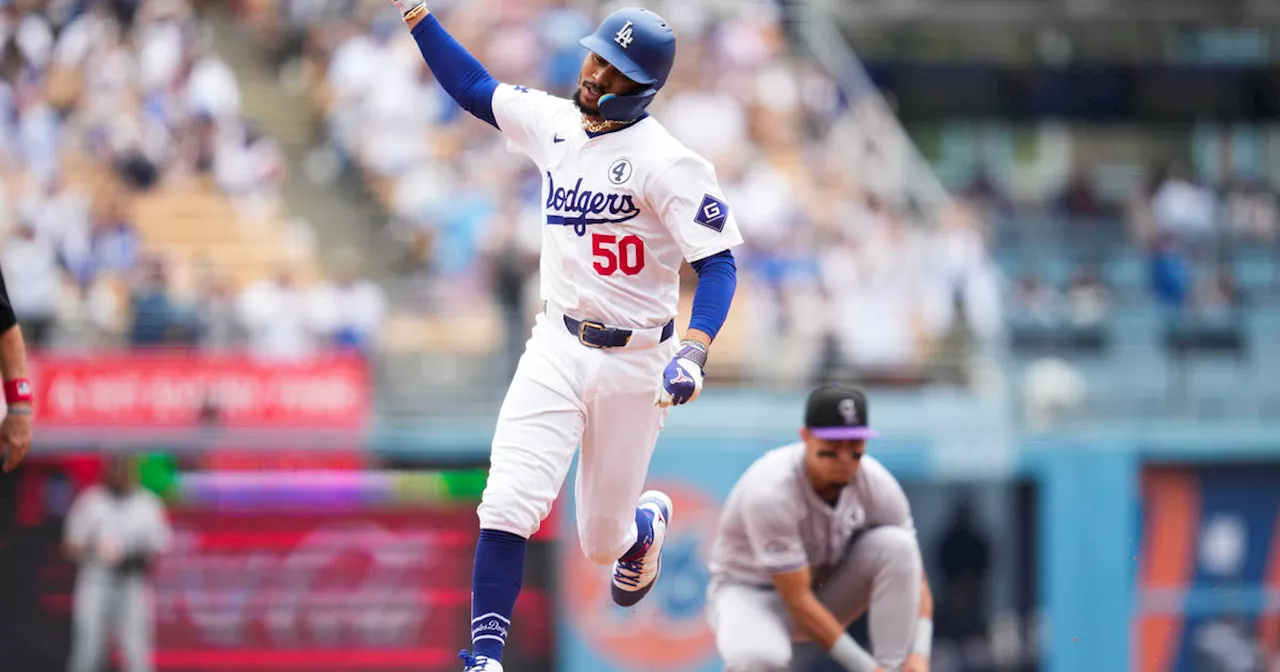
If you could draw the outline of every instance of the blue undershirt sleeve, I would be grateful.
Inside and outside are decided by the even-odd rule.
[[[726,250],[691,263],[700,280],[695,291],[689,327],[706,333],[714,339],[726,320],[736,289],[736,263],[730,251]]]
[[[424,59],[444,90],[464,109],[474,116],[498,129],[492,106],[493,95],[499,84],[471,54],[450,35],[433,15],[430,14],[413,28],[412,34]]]

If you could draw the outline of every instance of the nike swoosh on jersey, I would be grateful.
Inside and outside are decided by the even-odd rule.
[[[565,139],[561,137],[558,134],[553,136],[553,143],[560,143],[565,141]]]

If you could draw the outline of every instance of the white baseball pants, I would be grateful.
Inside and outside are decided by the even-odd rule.
[[[637,335],[626,348],[599,349],[585,346],[564,326],[561,315],[551,310],[539,314],[500,411],[491,451],[491,469],[478,511],[481,529],[501,530],[527,538],[538,530],[557,497],[579,445],[582,449],[575,485],[579,538],[586,557],[598,564],[610,564],[632,546],[636,540],[635,509],[645,481],[650,459],[668,410],[654,406],[662,371],[678,349],[677,337],[658,344],[651,329]]]
[[[108,636],[114,633],[122,656],[124,672],[152,672],[152,628],[150,590],[146,580],[142,576],[119,577],[100,567],[88,567],[78,572],[73,599],[73,628],[72,649],[68,666],[69,672],[97,672],[105,662],[108,649]]]
[[[840,565],[827,577],[816,576],[814,590],[820,602],[846,627],[869,609],[872,654],[885,669],[898,669],[910,653],[920,609],[922,562],[914,533],[900,527],[879,527],[867,531],[854,540]],[[708,616],[726,672],[787,672],[793,665],[793,643],[808,641],[808,636],[796,630],[779,595],[773,588],[728,582],[712,583],[708,591]]]

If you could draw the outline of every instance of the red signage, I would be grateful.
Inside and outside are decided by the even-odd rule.
[[[171,551],[161,559],[154,580],[157,667],[164,669],[272,669],[343,670],[454,669],[454,655],[468,640],[471,552],[477,535],[472,506],[433,510],[304,514],[274,512],[269,516],[179,510],[171,514],[176,536]]]
[[[479,532],[474,501],[387,501],[381,497],[292,498],[266,486],[259,490],[227,490],[206,505],[179,497],[167,511],[174,537],[150,576],[156,669],[166,672],[452,672],[462,668],[455,654],[469,646],[471,565]],[[66,671],[77,572],[62,554],[63,517],[75,494],[99,478],[101,455],[33,455],[7,480],[0,477],[0,499],[9,482],[15,506],[0,506],[0,647],[5,656],[0,669],[27,672]],[[536,540],[528,545],[524,586],[516,605],[506,658],[522,672],[554,672],[555,633],[552,576],[555,543]],[[293,461],[301,478],[318,475],[299,459]],[[182,478],[213,474],[182,471]]]
[[[361,428],[370,416],[372,399],[371,381],[366,363],[357,357],[329,357],[298,362],[263,362],[244,357],[162,352],[151,354],[95,354],[92,358],[58,355],[33,357],[32,370],[37,412],[42,426],[104,427],[113,426],[183,427],[210,422],[240,427]]]

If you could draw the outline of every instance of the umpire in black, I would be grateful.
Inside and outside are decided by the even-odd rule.
[[[0,375],[3,379],[3,386],[6,414],[0,425],[0,453],[3,457],[3,472],[9,472],[17,468],[30,448],[32,436],[32,419],[33,389],[28,377],[25,343],[8,295],[2,272],[0,272]]]

